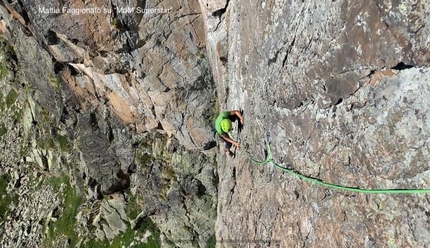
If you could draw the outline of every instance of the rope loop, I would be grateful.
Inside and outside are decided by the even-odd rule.
[[[275,167],[282,171],[283,171],[306,181],[322,186],[334,189],[367,194],[417,194],[430,193],[430,189],[365,189],[346,186],[339,185],[325,182],[316,178],[311,177],[303,175],[290,169],[288,169],[276,163],[273,158],[270,145],[270,140],[268,137],[267,146],[267,157],[265,161],[258,161],[252,158],[251,155],[248,151],[244,150],[249,160],[255,164],[262,165],[270,163]]]

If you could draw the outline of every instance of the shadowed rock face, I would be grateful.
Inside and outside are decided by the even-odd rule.
[[[227,9],[218,25],[207,25],[209,38],[213,33],[221,34],[207,42],[214,70],[224,72],[216,76],[221,108],[243,108],[246,121],[244,131],[237,135],[242,143],[255,158],[263,160],[266,135],[270,136],[275,162],[307,175],[332,183],[363,188],[430,188],[428,163],[430,128],[427,114],[430,104],[427,96],[429,91],[429,21],[426,17],[430,7],[425,1],[269,1],[257,2],[229,1]],[[250,163],[243,152],[232,162],[225,157],[219,162],[220,182],[217,228],[217,239],[226,247],[233,247],[231,240],[261,241],[263,247],[279,243],[281,247],[310,246],[335,247],[410,246],[424,247],[430,243],[428,229],[428,195],[367,195],[334,190],[314,185],[279,171],[269,165],[261,166]],[[218,21],[208,16],[207,23]]]
[[[69,174],[79,194],[89,201],[103,201],[103,204],[84,204],[80,211],[93,213],[107,211],[105,198],[111,195],[132,193],[139,202],[141,213],[137,220],[126,220],[123,215],[120,220],[138,222],[149,216],[159,226],[163,240],[180,240],[182,236],[193,241],[193,246],[205,246],[206,242],[214,233],[217,174],[214,165],[214,151],[205,151],[214,145],[211,118],[215,115],[216,90],[205,52],[205,32],[199,4],[197,1],[89,1],[3,1],[0,10],[4,20],[1,24],[1,31],[15,50],[20,76],[3,84],[21,83],[22,99],[29,104],[25,110],[23,128],[30,147],[27,161],[34,161],[34,166],[48,175]],[[89,219],[81,225],[97,227],[96,237],[112,239],[127,225],[110,223],[118,217],[102,213],[98,224]],[[145,8],[159,10],[159,12],[138,13]],[[91,239],[92,233],[83,234],[83,243]],[[73,13],[87,9],[90,13]],[[121,195],[118,199],[129,199]]]

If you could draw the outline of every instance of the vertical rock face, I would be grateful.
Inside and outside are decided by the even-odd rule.
[[[133,125],[136,130],[141,131],[163,128],[169,136],[174,135],[189,149],[201,149],[211,138],[203,134],[205,123],[198,118],[207,111],[203,107],[213,104],[207,96],[214,96],[214,91],[210,72],[204,55],[205,39],[204,31],[198,3],[194,1],[179,4],[173,1],[153,2],[132,1],[126,4],[119,1],[94,1],[85,5],[79,1],[72,1],[62,4],[57,1],[36,1],[15,6],[7,5],[11,9],[32,21],[25,24],[27,31],[36,36],[37,40],[55,60],[56,73],[61,76],[76,93],[85,98],[93,97],[98,101],[108,101],[110,109],[126,124]],[[58,14],[45,12],[56,10],[66,12]],[[144,9],[155,10],[161,13],[143,12]],[[204,100],[209,102],[201,107]]]
[[[110,214],[111,210],[105,198],[116,193],[127,195],[129,190],[138,201],[141,213],[137,219],[129,220],[122,215],[120,220],[138,223],[149,216],[158,225],[166,244],[173,244],[183,236],[195,246],[203,246],[214,233],[217,173],[213,165],[214,153],[206,150],[213,146],[211,117],[215,114],[216,90],[205,51],[205,30],[198,1],[57,1],[3,1],[0,10],[3,18],[0,29],[14,50],[19,77],[9,81],[2,79],[6,87],[20,88],[20,95],[28,105],[24,110],[22,127],[29,153],[24,155],[24,163],[29,163],[47,175],[69,174],[73,185],[84,198],[92,204],[82,204],[81,214],[99,212],[98,221],[78,217],[88,229],[99,228],[95,233],[81,233],[80,244],[96,238],[111,240],[127,226],[122,223],[113,223],[119,216]],[[122,209],[125,204],[116,204]]]
[[[243,108],[245,117],[245,130],[237,136],[253,157],[263,160],[266,136],[270,136],[275,162],[309,176],[333,183],[362,188],[430,188],[428,160],[430,129],[427,113],[430,105],[427,95],[429,89],[429,22],[428,15],[430,6],[424,1],[290,1],[273,1],[249,2],[237,0],[229,2],[226,11],[221,17],[218,26],[211,26],[212,17],[208,17],[208,49],[215,55],[211,59],[215,73],[224,72],[216,76],[221,108]],[[262,246],[278,245],[282,247],[307,246],[365,247],[382,246],[412,246],[425,247],[430,243],[427,223],[428,195],[367,195],[334,190],[314,185],[281,172],[268,165],[264,166],[252,164],[242,152],[235,161],[221,159],[219,164],[220,188],[217,227],[217,240],[225,247],[258,243]]]
[[[0,241],[7,246],[50,246],[86,245],[97,239],[111,242],[131,227],[135,230],[146,224],[149,217],[157,224],[163,246],[204,247],[213,235],[217,204],[216,240],[221,247],[250,246],[383,246],[427,246],[429,242],[428,195],[366,195],[323,188],[284,174],[269,166],[255,166],[241,152],[233,162],[222,156],[215,158],[211,119],[218,109],[243,109],[246,123],[243,133],[233,135],[253,157],[263,158],[266,139],[270,139],[274,161],[308,176],[332,183],[363,188],[430,188],[428,164],[430,129],[427,113],[430,109],[429,93],[430,35],[429,5],[426,1],[362,0],[319,1],[281,0],[253,2],[240,0],[80,1],[1,1],[0,105],[1,173],[0,181],[1,209],[8,209],[0,217]],[[50,241],[43,232],[57,221],[68,208],[69,197],[61,197],[72,188],[85,200],[71,212],[77,238],[62,234]],[[44,186],[45,178],[67,174],[71,182]],[[145,233],[134,240],[145,240],[153,234]],[[132,204],[135,208],[132,215],[126,211]]]

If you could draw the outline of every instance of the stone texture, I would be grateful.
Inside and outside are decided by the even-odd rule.
[[[244,108],[245,128],[238,136],[244,146],[257,159],[264,160],[265,138],[270,135],[275,161],[300,173],[332,183],[363,188],[429,188],[428,175],[428,158],[429,121],[425,114],[430,106],[427,96],[429,89],[428,31],[428,4],[424,1],[344,1],[268,1],[258,2],[230,1],[222,27],[226,28],[228,43],[228,63],[217,62],[213,70],[226,72],[218,77],[219,100],[222,108]],[[367,195],[327,189],[290,176],[268,165],[262,166],[252,164],[243,153],[239,152],[235,162],[223,156],[218,159],[220,184],[216,232],[220,247],[246,247],[257,242],[259,247],[331,246],[340,247],[388,247],[392,246],[413,247],[426,247],[430,243],[426,213],[428,212],[428,195]],[[208,41],[209,50],[215,51],[215,57],[223,56],[215,49],[221,41]]]
[[[145,164],[137,169],[131,178],[132,191],[143,205],[141,217],[152,216],[155,223],[164,223],[159,227],[167,240],[176,240],[178,246],[195,247],[206,246],[207,240],[214,234],[210,231],[214,224],[211,220],[216,218],[217,187],[216,170],[213,166],[213,162],[200,152],[185,151],[183,147],[177,146],[168,150],[169,146],[180,143],[174,140],[167,140],[161,136],[153,136],[148,140],[152,140],[152,144],[141,143],[138,148],[137,164],[141,164],[140,160],[145,160]]]
[[[205,31],[198,1],[86,1],[54,1],[6,2],[0,8],[3,18],[0,29],[15,51],[15,65],[10,66],[9,81],[3,83],[7,93],[17,81],[23,87],[16,89],[24,102],[22,124],[15,132],[26,137],[28,143],[23,145],[28,151],[21,157],[30,170],[39,170],[43,178],[65,174],[70,175],[72,185],[83,198],[88,200],[80,207],[79,225],[80,245],[95,237],[112,239],[123,232],[128,219],[121,217],[124,223],[113,224],[119,216],[115,214],[109,215],[104,198],[132,189],[136,197],[151,201],[139,203],[145,217],[151,217],[161,229],[166,240],[176,240],[183,233],[195,241],[194,245],[205,245],[208,238],[214,234],[216,191],[216,170],[213,166],[214,151],[207,151],[213,143],[212,125],[211,120],[215,113],[216,91],[205,50]],[[145,171],[146,167],[171,168],[173,163],[180,176],[175,183],[168,181],[161,195],[156,193],[160,177],[157,170]],[[163,144],[149,156],[164,154],[170,148],[170,156],[139,160],[137,152],[142,146],[151,150],[153,137],[159,137]],[[96,14],[46,13],[44,9],[64,7],[68,11],[86,8],[96,8],[104,10]],[[163,9],[163,13],[123,13],[120,8]],[[18,163],[8,157],[11,164],[8,170],[2,168],[2,174],[17,172],[21,176]],[[136,191],[149,178],[155,183],[147,185],[150,191]],[[58,237],[53,244],[62,244],[68,237]],[[193,164],[194,159],[202,160],[200,164]],[[109,222],[103,225],[92,219]],[[155,207],[147,212],[147,204]],[[139,178],[133,173],[138,173],[146,178]],[[91,218],[82,217],[88,212]],[[13,76],[15,72],[19,73],[19,78]],[[187,167],[182,173],[182,164]],[[116,211],[125,211],[121,206]],[[96,226],[94,233],[89,229]],[[171,212],[167,213],[169,203]]]
[[[73,188],[88,201],[82,204],[76,217],[81,246],[93,238],[112,240],[124,231],[128,223],[136,229],[144,218],[150,217],[161,230],[162,246],[205,247],[212,234],[217,213],[216,238],[219,247],[372,246],[426,247],[429,243],[427,195],[365,195],[332,190],[312,185],[267,166],[254,166],[239,150],[235,160],[215,155],[211,120],[219,109],[243,109],[246,123],[243,133],[234,135],[252,155],[264,160],[265,137],[270,136],[275,161],[310,176],[334,183],[363,188],[428,188],[429,122],[427,118],[429,85],[429,5],[424,1],[365,0],[361,1],[246,1],[174,0],[150,1],[44,1],[2,1],[0,31],[12,47],[3,47],[0,58],[1,86],[1,175],[9,174],[11,178],[7,193],[18,196],[24,204],[11,207],[8,219],[1,224],[0,241],[8,246],[40,246],[42,228],[34,223],[55,221],[61,209],[61,190],[44,187],[37,189],[32,179],[43,185],[45,178],[63,174],[69,174]],[[108,11],[96,14],[44,13],[39,7],[77,9],[96,7]],[[127,219],[124,207],[128,202],[128,189],[142,211],[134,220]],[[162,13],[123,13],[119,10],[126,7],[163,9]],[[52,246],[65,246],[69,237],[62,236],[53,241]],[[8,95],[16,91],[19,98],[15,103],[6,104]],[[147,240],[149,232],[135,240]],[[40,198],[52,204],[41,203]]]

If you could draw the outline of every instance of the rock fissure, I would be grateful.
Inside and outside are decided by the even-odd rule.
[[[296,36],[294,36],[293,39],[287,49],[286,53],[282,62],[282,67],[285,67],[286,63],[288,60],[288,56],[291,52],[291,51],[294,46],[296,40]]]

